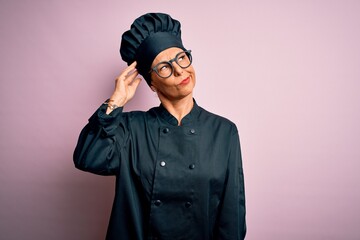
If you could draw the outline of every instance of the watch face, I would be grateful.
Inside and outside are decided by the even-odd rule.
[[[110,104],[110,102],[108,105],[111,110],[113,110],[117,108],[118,108],[118,106],[114,104]]]
[[[103,103],[106,104],[108,107],[109,108],[112,110],[113,110],[119,107],[120,106],[118,106],[115,104],[113,104],[109,103],[115,100],[108,99]]]

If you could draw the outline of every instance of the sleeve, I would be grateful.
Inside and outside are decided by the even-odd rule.
[[[244,177],[242,163],[242,158],[241,154],[239,136],[236,127],[231,137],[229,158],[228,163],[227,178],[222,200],[220,212],[218,216],[217,233],[218,237],[215,239],[228,240],[244,240],[246,233],[246,223],[245,219],[246,211],[245,204]]]
[[[120,148],[126,143],[129,136],[128,132],[124,126],[124,115],[121,108],[117,108],[108,115],[105,113],[107,105],[102,105],[89,119],[88,124],[82,129],[75,149],[73,155],[73,160],[76,168],[85,171],[101,175],[115,175],[119,172],[120,160]]]

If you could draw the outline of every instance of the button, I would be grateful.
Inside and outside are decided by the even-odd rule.
[[[163,203],[159,200],[155,200],[154,203],[156,206],[159,206]]]
[[[195,129],[191,129],[190,132],[191,134],[195,134],[196,130],[195,132]]]
[[[190,168],[191,170],[195,168],[195,164],[190,164],[189,166],[189,170]]]
[[[186,202],[185,205],[186,208],[190,208],[192,205],[192,203],[190,202]]]
[[[170,131],[169,128],[164,128],[163,130],[163,134],[164,132],[165,134],[169,132]]]
[[[161,161],[160,164],[161,167],[163,167],[167,164],[166,163],[165,161]]]

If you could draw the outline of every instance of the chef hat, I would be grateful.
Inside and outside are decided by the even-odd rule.
[[[129,65],[133,62],[137,61],[137,68],[139,72],[146,80],[149,86],[151,85],[151,80],[149,72],[152,62],[159,53],[164,50],[171,47],[177,47],[186,50],[182,44],[181,35],[181,26],[180,22],[172,18],[168,14],[160,13],[147,13],[137,18],[133,23],[128,31],[123,33],[120,49],[120,53],[123,60]]]

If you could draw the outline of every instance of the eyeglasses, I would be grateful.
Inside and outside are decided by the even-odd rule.
[[[153,71],[160,77],[162,78],[166,78],[170,77],[173,73],[174,72],[174,68],[172,64],[175,61],[180,67],[184,69],[190,66],[192,62],[191,50],[187,50],[179,53],[172,59],[168,61],[164,61],[159,63],[151,69],[149,73]]]

